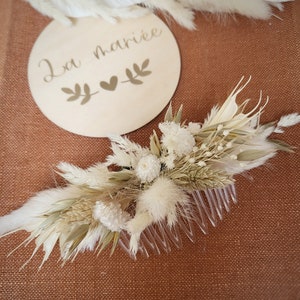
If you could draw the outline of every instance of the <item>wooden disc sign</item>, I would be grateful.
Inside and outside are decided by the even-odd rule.
[[[180,74],[180,53],[175,39],[167,26],[157,17],[152,14],[138,19],[123,20],[116,24],[112,24],[96,18],[88,18],[78,19],[72,27],[66,27],[55,21],[51,22],[40,35],[35,44],[30,55],[28,69],[29,84],[34,100],[45,116],[57,125],[68,131],[78,134],[91,137],[105,137],[111,134],[125,134],[141,127],[158,115],[170,100],[177,86]]]

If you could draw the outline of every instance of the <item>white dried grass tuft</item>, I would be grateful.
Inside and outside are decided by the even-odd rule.
[[[152,0],[61,0],[25,0],[41,13],[49,17],[57,20],[66,25],[71,25],[72,23],[69,17],[75,17],[98,16],[112,23],[116,22],[118,18],[129,18],[140,17],[148,12],[147,8],[154,11],[158,10],[171,16],[181,25],[189,29],[195,29],[194,20],[194,11],[199,11],[217,14],[232,14],[237,13],[251,18],[262,19],[268,19],[273,15],[272,6],[280,10],[284,9],[282,4],[288,0],[252,0],[250,1],[240,0]]]

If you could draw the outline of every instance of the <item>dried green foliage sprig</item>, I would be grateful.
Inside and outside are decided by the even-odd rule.
[[[36,246],[31,259],[39,248],[43,247],[45,254],[42,264],[47,260],[55,245],[59,244],[62,262],[76,258],[78,253],[87,250],[95,250],[99,253],[111,244],[111,254],[119,244],[134,257],[138,251],[148,255],[149,249],[160,253],[159,248],[169,251],[171,242],[179,248],[180,244],[179,231],[193,239],[192,221],[198,225],[203,232],[207,233],[207,220],[215,227],[218,216],[221,220],[225,210],[229,212],[230,202],[236,202],[234,187],[234,175],[259,166],[275,155],[278,150],[292,151],[291,147],[282,141],[269,139],[271,133],[282,133],[284,127],[293,126],[300,122],[300,116],[295,113],[283,117],[277,122],[261,125],[260,117],[266,105],[261,106],[261,99],[253,110],[246,112],[247,100],[239,106],[236,102],[236,97],[245,86],[240,82],[221,107],[215,106],[203,123],[181,122],[182,106],[174,115],[170,106],[163,121],[158,125],[161,135],[154,131],[150,138],[149,147],[143,147],[131,141],[126,137],[110,136],[112,153],[104,163],[99,163],[85,170],[67,163],[59,163],[57,172],[69,183],[66,187],[47,190],[39,193],[18,210],[0,218],[0,235],[5,235],[20,230],[27,230],[30,234],[23,244],[35,240]],[[148,75],[145,70],[149,62],[145,61],[141,67],[133,66],[136,73],[141,76]]]

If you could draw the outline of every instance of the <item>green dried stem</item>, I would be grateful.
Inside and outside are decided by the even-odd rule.
[[[97,255],[98,255],[102,252],[111,244],[112,244],[110,255],[112,255],[114,252],[117,246],[119,240],[120,234],[119,232],[114,232],[107,230],[106,234],[105,234],[99,239],[96,251],[98,251]]]
[[[173,115],[173,112],[171,102],[170,104],[167,111],[165,115],[164,121],[166,122],[170,122],[181,123],[182,114],[183,106],[184,105],[181,105],[178,111]]]
[[[277,149],[283,151],[292,153],[293,152],[294,152],[293,147],[283,141],[274,139],[271,139],[270,142],[274,144],[275,146],[276,144]]]
[[[157,156],[158,157],[160,156],[162,151],[162,147],[160,143],[160,141],[155,130],[154,130],[152,135],[150,137],[150,150],[152,154]]]

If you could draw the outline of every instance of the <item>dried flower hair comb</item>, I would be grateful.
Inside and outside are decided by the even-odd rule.
[[[112,253],[118,244],[133,257],[139,252],[148,256],[151,252],[170,251],[172,245],[180,248],[182,232],[191,240],[195,238],[194,225],[198,225],[202,232],[207,233],[209,223],[215,226],[218,219],[222,219],[224,212],[229,211],[231,203],[237,203],[233,176],[259,166],[275,155],[278,150],[291,151],[291,147],[283,142],[268,138],[273,133],[283,133],[283,128],[300,123],[300,116],[296,113],[284,116],[279,121],[262,125],[259,121],[266,104],[261,106],[261,98],[253,110],[246,112],[247,100],[240,105],[236,104],[236,97],[248,82],[241,87],[241,81],[221,107],[215,106],[203,123],[180,123],[181,109],[174,115],[170,106],[163,121],[159,125],[161,137],[154,131],[150,139],[150,148],[144,148],[124,137],[118,136],[111,137],[113,154],[107,157],[106,162],[97,164],[85,170],[67,163],[59,163],[58,172],[69,184],[65,187],[42,191],[32,198],[22,207],[0,218],[0,235],[4,236],[20,230],[26,230],[31,234],[20,246],[35,240],[36,246],[30,260],[42,245],[45,254],[41,265],[47,260],[55,245],[59,243],[62,262],[75,258],[78,253],[87,250],[95,250],[99,253],[110,244]]]

